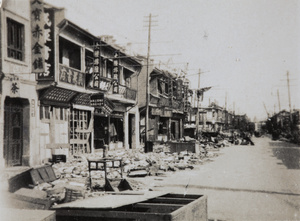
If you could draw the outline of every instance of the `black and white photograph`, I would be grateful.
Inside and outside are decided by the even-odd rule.
[[[0,0],[0,220],[7,221],[230,221],[300,221],[300,0]]]

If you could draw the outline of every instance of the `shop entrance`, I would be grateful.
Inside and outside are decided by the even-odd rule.
[[[95,149],[99,149],[104,147],[104,145],[108,145],[109,141],[108,140],[108,117],[104,117],[95,115],[94,118],[94,147]]]
[[[29,103],[27,100],[16,98],[6,98],[5,102],[4,115],[4,146],[3,153],[5,161],[5,165],[9,167],[14,166],[18,166],[22,165],[22,161],[24,141],[28,143],[28,137],[23,135],[24,131],[27,131],[27,136],[29,133],[29,112],[24,110],[25,108],[29,109]]]
[[[172,119],[171,124],[171,139],[174,139],[172,140],[177,139],[175,140],[179,139],[179,125],[178,121],[173,121]]]
[[[129,134],[128,132],[129,140],[129,148],[131,149],[136,146],[135,137],[136,137],[135,126],[135,115],[133,114],[129,114]]]

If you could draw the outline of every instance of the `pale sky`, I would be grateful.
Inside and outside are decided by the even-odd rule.
[[[147,17],[151,13],[153,17],[153,26],[151,32],[151,50],[150,54],[155,61],[169,62],[171,68],[184,69],[187,63],[191,82],[191,88],[197,88],[198,80],[197,71],[201,69],[200,87],[214,86],[205,94],[205,98],[201,105],[206,106],[209,99],[212,101],[216,100],[220,106],[225,106],[225,99],[227,93],[227,109],[232,110],[234,105],[236,113],[241,114],[245,113],[252,118],[265,119],[267,115],[263,105],[265,103],[269,113],[278,112],[278,102],[277,91],[278,89],[281,109],[289,110],[288,93],[286,75],[288,70],[291,80],[290,87],[292,107],[300,108],[299,96],[300,68],[300,1],[296,0],[179,0],[44,0],[53,5],[66,8],[66,17],[81,27],[88,29],[93,35],[113,35],[120,45],[132,44],[132,50],[143,55],[147,55],[148,28]]]

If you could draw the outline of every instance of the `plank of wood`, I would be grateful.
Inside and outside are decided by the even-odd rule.
[[[45,182],[40,175],[37,169],[32,169],[30,172],[32,179],[34,185],[37,185]]]
[[[41,177],[44,181],[45,182],[50,182],[50,179],[46,171],[45,167],[44,167],[37,168],[38,171]]]
[[[161,203],[178,204],[186,204],[190,203],[194,201],[194,199],[190,199],[178,198],[173,198],[163,197],[159,197],[154,199],[149,200],[150,203]]]
[[[96,209],[110,209],[141,202],[166,194],[167,193],[161,192],[148,192],[143,195],[108,195],[90,198],[87,198],[83,200],[66,203],[52,206],[55,209],[70,208],[75,209],[75,208]]]
[[[54,171],[52,167],[53,166],[47,166],[45,167],[46,173],[47,173],[50,180],[50,182],[55,181],[56,180],[56,176]]]

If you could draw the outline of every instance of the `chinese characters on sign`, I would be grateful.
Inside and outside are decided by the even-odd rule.
[[[91,95],[90,100],[90,105],[93,107],[97,107],[104,106],[104,94],[100,93],[96,94]]]
[[[183,88],[185,89],[183,89],[184,91],[184,112],[188,112],[190,108],[188,100],[188,86],[185,85]]]
[[[30,107],[31,117],[35,117],[35,99],[31,99],[31,103]]]
[[[100,80],[99,83],[100,81],[99,88],[100,90],[104,91],[108,91],[110,89],[111,83],[110,81]]]
[[[99,40],[94,43],[94,56],[93,73],[93,88],[99,88],[100,86],[101,67],[101,60],[100,45],[101,41]]]
[[[44,15],[43,0],[30,0],[31,10],[31,28],[32,42],[32,72],[35,73],[43,73],[45,70],[45,60],[44,55],[45,51],[44,36]]]
[[[11,83],[10,94],[11,97],[19,97],[20,95],[20,81],[18,77],[14,75],[11,75],[9,78]]]
[[[61,65],[60,64],[59,69],[60,69],[59,74],[60,81],[71,84],[82,87],[84,87],[85,74],[78,71],[73,70],[65,66]]]
[[[118,83],[119,79],[119,52],[117,51],[114,52],[113,67],[113,93],[115,94],[119,94],[119,81]]]
[[[54,80],[54,10],[52,9],[44,8],[44,24],[45,22],[43,33],[45,46],[44,44],[44,58],[45,62],[44,65],[45,71],[43,72],[38,73],[37,78],[37,80]],[[36,30],[34,30],[34,33],[36,33]]]

